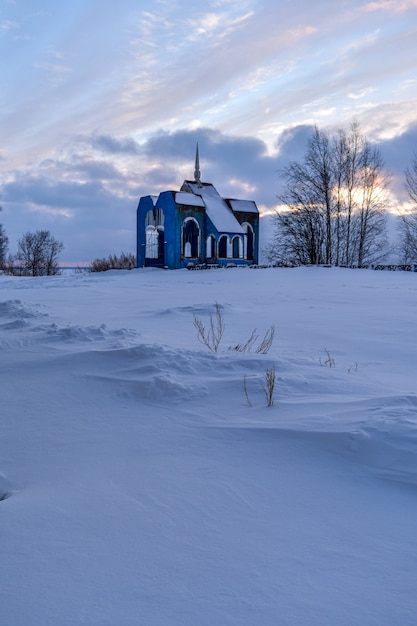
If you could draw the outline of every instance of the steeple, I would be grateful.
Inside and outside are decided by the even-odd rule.
[[[195,166],[194,177],[194,181],[200,185],[201,185],[201,175],[199,167],[199,154],[198,143],[197,141],[196,149]]]

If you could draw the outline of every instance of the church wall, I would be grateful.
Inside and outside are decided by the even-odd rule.
[[[154,204],[151,196],[146,196],[140,198],[139,204],[137,210],[137,267],[143,267],[145,264],[146,230],[145,225],[146,216],[149,210],[153,210]]]
[[[220,221],[216,227],[210,218],[207,206],[193,206],[192,202],[203,204],[199,195],[194,195],[191,187],[187,194],[183,184],[181,192],[165,191],[158,196],[145,196],[140,199],[137,211],[137,267],[165,267],[171,269],[186,268],[190,263],[199,264],[204,263],[224,265],[230,264],[239,265],[258,264],[259,233],[259,214],[254,211],[233,211],[234,221]],[[221,232],[217,230],[220,223],[224,228],[234,223],[234,232]],[[213,253],[207,257],[208,237],[212,237],[209,244]],[[210,205],[210,212],[219,207]],[[242,225],[244,232],[250,234],[243,234],[238,224]],[[220,237],[226,237],[219,244]],[[220,216],[215,212],[216,219]]]
[[[163,248],[163,253],[164,253],[161,266],[164,267],[171,267],[171,263],[172,251],[169,242],[173,241],[175,226],[175,203],[173,199],[173,191],[165,191],[160,194],[155,205],[156,209],[162,209],[164,216]]]

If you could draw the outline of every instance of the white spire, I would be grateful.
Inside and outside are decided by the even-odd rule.
[[[195,166],[194,177],[194,181],[200,185],[201,185],[201,175],[199,167],[199,154],[198,143],[197,141],[196,150]]]

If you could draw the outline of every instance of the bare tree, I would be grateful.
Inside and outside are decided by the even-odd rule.
[[[280,173],[285,181],[285,190],[279,199],[288,209],[275,215],[275,225],[279,231],[276,239],[281,240],[277,248],[278,254],[290,261],[305,264],[318,264],[326,262],[326,255],[330,254],[328,247],[329,235],[328,227],[329,223],[330,197],[332,188],[329,157],[329,141],[327,136],[316,127],[313,135],[308,142],[307,151],[303,162],[290,162]]]
[[[8,238],[2,224],[0,224],[0,268],[1,270],[4,266],[6,260],[6,256],[8,248]],[[0,212],[2,211],[2,207],[0,204]]]
[[[387,201],[388,176],[383,173],[383,162],[380,153],[365,140],[362,147],[359,164],[358,197],[355,203],[354,215],[355,221],[355,233],[354,248],[355,254],[354,261],[360,267],[383,258],[388,250],[388,243],[386,233],[386,215],[385,208]]]
[[[410,199],[417,208],[417,153],[414,153],[411,165],[405,172],[406,176],[406,185],[407,189]]]
[[[388,178],[384,171],[380,154],[361,133],[357,123],[352,123],[348,131],[340,130],[333,138],[316,127],[308,143],[306,153],[302,162],[292,162],[280,172],[285,181],[285,189],[280,199],[287,209],[274,215],[275,228],[274,239],[269,255],[270,259],[305,264],[365,265],[382,258],[387,252],[385,205],[387,201]]]
[[[399,225],[401,237],[402,249],[402,260],[406,263],[417,260],[417,153],[415,153],[410,166],[405,173],[405,181],[406,187],[412,206],[412,210],[401,215]]]
[[[58,257],[63,248],[63,243],[58,241],[51,235],[50,231],[44,230],[39,230],[34,233],[27,232],[18,241],[18,250],[12,261],[15,270],[19,275],[37,276],[55,275],[59,273],[58,261]]]

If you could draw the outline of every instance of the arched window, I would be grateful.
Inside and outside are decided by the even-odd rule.
[[[164,213],[162,208],[153,207],[155,208],[147,210],[145,217],[145,258],[147,261],[146,265],[164,265],[165,249],[164,217]]]
[[[183,256],[187,258],[199,258],[200,238],[200,229],[197,221],[193,218],[186,218],[183,224],[182,231],[182,238]]]
[[[215,258],[215,239],[213,235],[211,235],[207,237],[206,244],[206,258],[210,259]]]
[[[146,215],[145,224],[146,227],[151,226],[155,226],[154,210],[149,209]]]
[[[242,240],[240,237],[236,236],[233,238],[232,245],[232,252],[233,258],[242,258]]]
[[[152,259],[157,259],[159,256],[159,234],[157,229],[152,225],[146,226],[146,239],[145,254],[145,258]]]
[[[158,230],[164,229],[164,213],[162,208],[157,208],[155,211],[155,220]]]
[[[145,227],[152,226],[156,227],[160,230],[164,228],[164,213],[162,208],[154,208],[156,209],[151,209],[147,212],[145,220]]]
[[[254,261],[254,234],[252,226],[248,223],[243,223],[242,226],[244,230],[245,234],[245,252],[244,257],[248,260]]]
[[[227,258],[227,249],[228,239],[227,235],[223,235],[219,238],[218,247],[218,254],[219,258]]]

